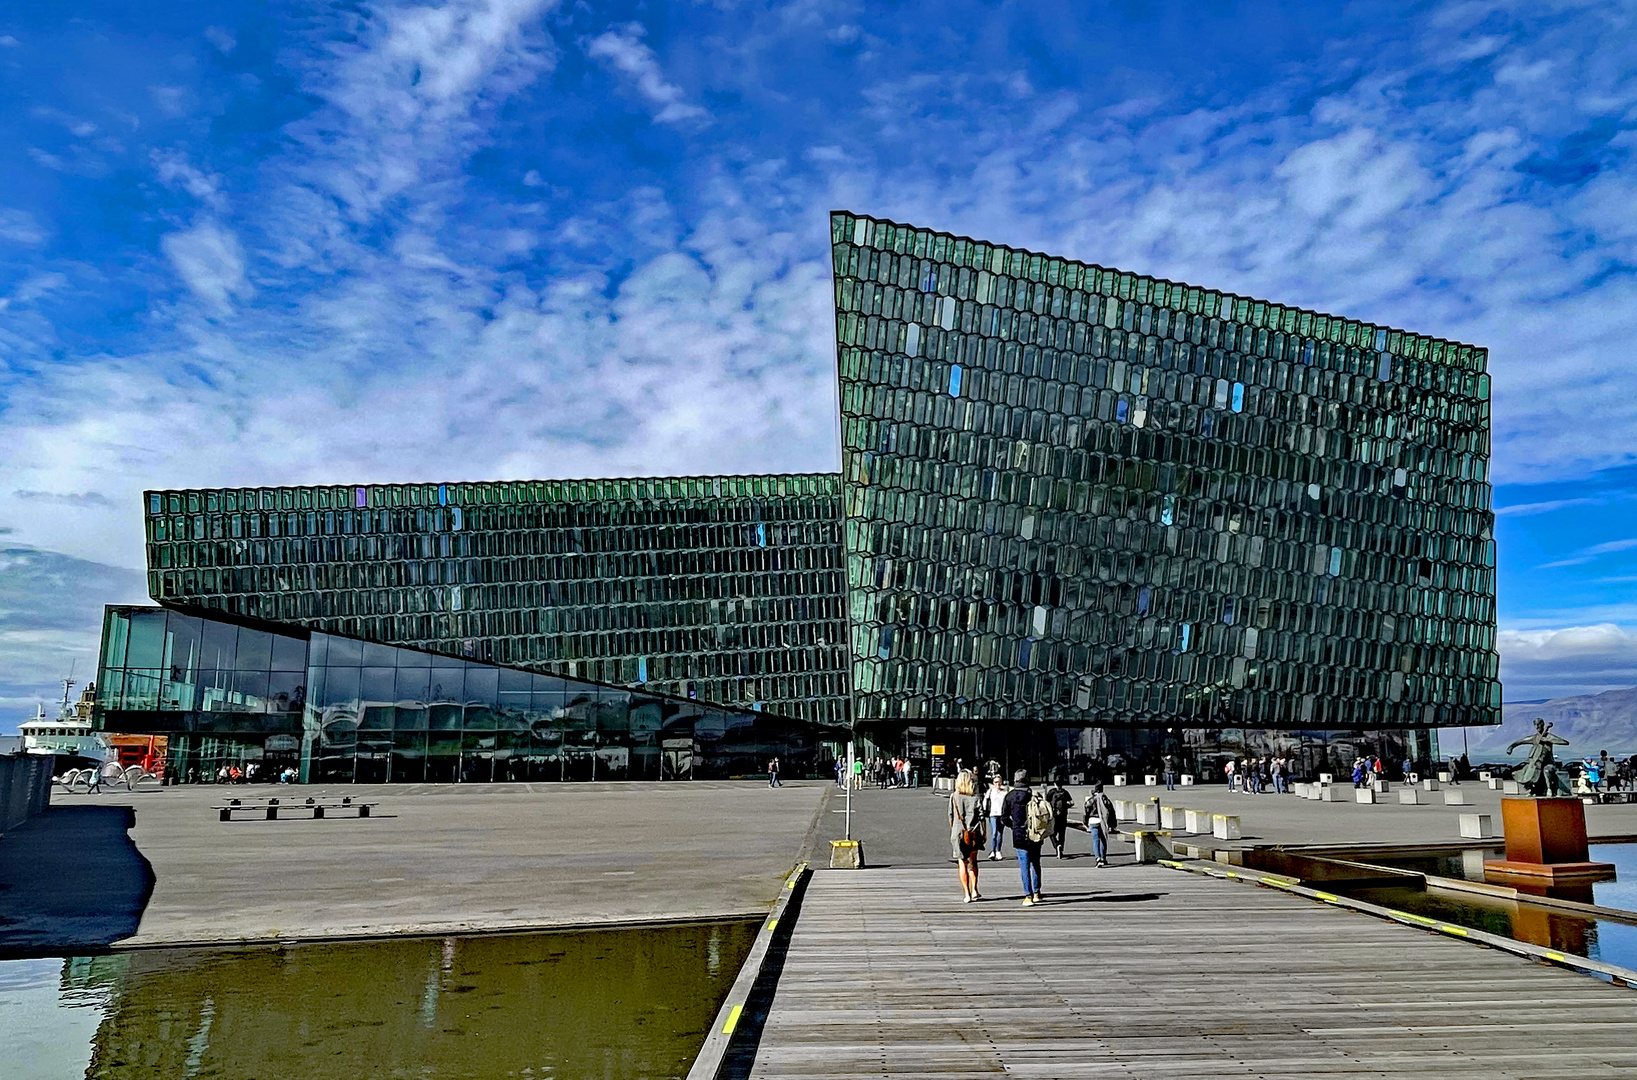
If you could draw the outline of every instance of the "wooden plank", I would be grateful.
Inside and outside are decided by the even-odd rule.
[[[811,882],[750,1075],[756,1077],[1008,1076],[1019,1077],[1373,1077],[1546,1080],[1637,1075],[1637,993],[1582,975],[1277,892],[1154,868],[1052,868],[1045,905],[1023,908],[1012,876],[996,868],[982,879],[996,898],[962,905],[952,870],[819,871]]]

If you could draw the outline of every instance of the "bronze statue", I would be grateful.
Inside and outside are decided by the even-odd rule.
[[[1553,746],[1569,746],[1569,741],[1550,732],[1552,725],[1537,717],[1534,722],[1535,729],[1532,734],[1509,745],[1505,752],[1510,753],[1518,746],[1531,745],[1527,760],[1512,776],[1530,796],[1570,795],[1566,782],[1559,773],[1555,759]]]

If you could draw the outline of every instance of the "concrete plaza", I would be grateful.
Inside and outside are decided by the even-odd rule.
[[[765,912],[803,849],[830,785],[794,781],[779,789],[749,782],[296,787],[200,785],[94,795],[54,793],[53,808],[0,841],[0,938],[2,947],[15,947],[20,935],[40,945],[65,927],[72,948],[75,920],[92,931],[82,943],[142,945],[484,930],[709,918]],[[310,796],[333,802],[345,796],[379,803],[367,820],[339,812],[316,822],[296,812],[276,821],[245,819],[221,823],[212,807],[229,798],[258,800],[273,796],[296,804]],[[151,894],[143,898],[142,861],[151,867]]]

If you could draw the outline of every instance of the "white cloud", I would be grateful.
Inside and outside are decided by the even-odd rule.
[[[204,172],[191,164],[186,154],[179,150],[154,150],[151,156],[156,174],[161,181],[169,186],[180,188],[196,199],[215,209],[222,209],[226,203],[221,194],[221,178],[217,175]]]
[[[1497,643],[1502,665],[1501,675],[1507,701],[1533,700],[1598,692],[1637,685],[1637,629],[1612,623],[1524,630],[1506,629],[1499,632]]]
[[[161,239],[159,246],[188,287],[212,308],[220,313],[230,307],[233,300],[248,297],[252,291],[246,276],[245,258],[239,242],[233,232],[214,222],[206,221],[186,230],[168,234]]]
[[[1558,511],[1562,509],[1590,505],[1601,505],[1606,500],[1586,497],[1575,498],[1514,505],[1495,508],[1494,512],[1497,517],[1518,517],[1531,516]]]
[[[0,35],[0,47],[7,48],[11,48],[20,47],[21,43],[17,38],[11,35]]]
[[[656,55],[644,41],[646,28],[635,22],[614,27],[589,41],[586,47],[587,56],[602,62],[626,78],[640,97],[653,109],[653,118],[656,123],[676,124],[709,120],[709,113],[702,107],[685,102],[683,89],[666,80]]]
[[[48,235],[46,230],[31,213],[23,210],[0,207],[0,241],[26,245],[35,245],[44,241]]]
[[[206,28],[203,32],[206,39],[220,52],[225,55],[232,53],[237,44],[235,36],[225,28],[212,26]]]

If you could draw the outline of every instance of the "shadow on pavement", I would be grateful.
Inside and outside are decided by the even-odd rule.
[[[55,806],[0,839],[0,958],[94,951],[135,933],[155,885],[152,867],[127,834],[135,822],[135,812],[127,806]]]

